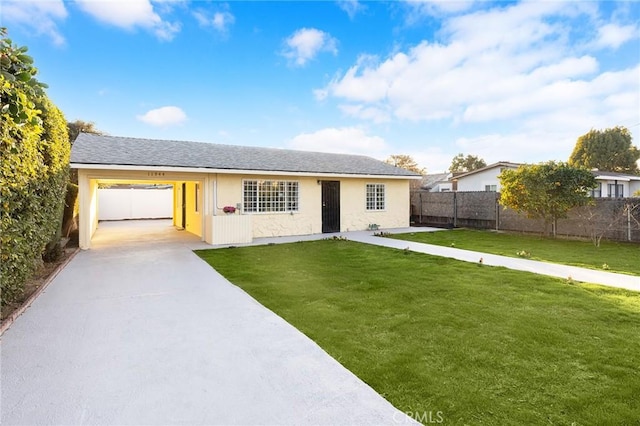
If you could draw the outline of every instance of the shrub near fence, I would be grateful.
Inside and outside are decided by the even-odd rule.
[[[434,193],[426,191],[411,191],[411,210],[414,223],[425,225],[505,230],[521,232],[544,233],[544,221],[529,219],[524,215],[499,205],[499,193],[491,192],[448,192]],[[576,208],[569,212],[569,218],[558,220],[558,235],[589,238],[598,243],[602,238],[611,240],[640,242],[640,198],[604,198],[595,200],[593,205]]]

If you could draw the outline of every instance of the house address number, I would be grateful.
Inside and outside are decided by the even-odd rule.
[[[156,177],[165,176],[165,173],[163,172],[148,172],[148,176],[151,177]]]

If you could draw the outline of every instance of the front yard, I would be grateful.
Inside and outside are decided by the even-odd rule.
[[[636,275],[640,275],[640,244],[619,242],[602,241],[600,247],[596,247],[591,241],[585,241],[547,238],[539,236],[481,230],[456,229],[451,231],[424,232],[390,235],[389,237],[403,240],[451,247],[512,257],[521,257],[550,262]]]
[[[269,246],[208,250],[196,252],[219,272],[317,342],[326,351],[401,410],[418,414],[440,412],[445,424],[634,424],[640,417],[640,293],[589,285],[572,285],[563,280],[403,251],[339,240],[324,240]]]

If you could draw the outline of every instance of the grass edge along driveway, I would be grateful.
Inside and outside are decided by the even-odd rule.
[[[596,247],[591,241],[563,239],[486,230],[460,229],[432,232],[420,232],[388,235],[387,237],[402,240],[444,246],[517,258],[517,257],[581,267],[640,276],[640,244],[622,242],[602,241],[600,247]]]
[[[630,424],[640,419],[640,400],[636,397],[640,388],[640,294],[593,285],[572,285],[560,279],[341,240],[323,240],[288,244],[198,251],[197,254],[233,283],[317,342],[320,346],[399,409],[419,417],[431,412],[434,419],[440,414],[446,424]]]

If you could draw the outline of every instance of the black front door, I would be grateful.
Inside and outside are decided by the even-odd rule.
[[[322,233],[340,232],[340,181],[322,181]]]

